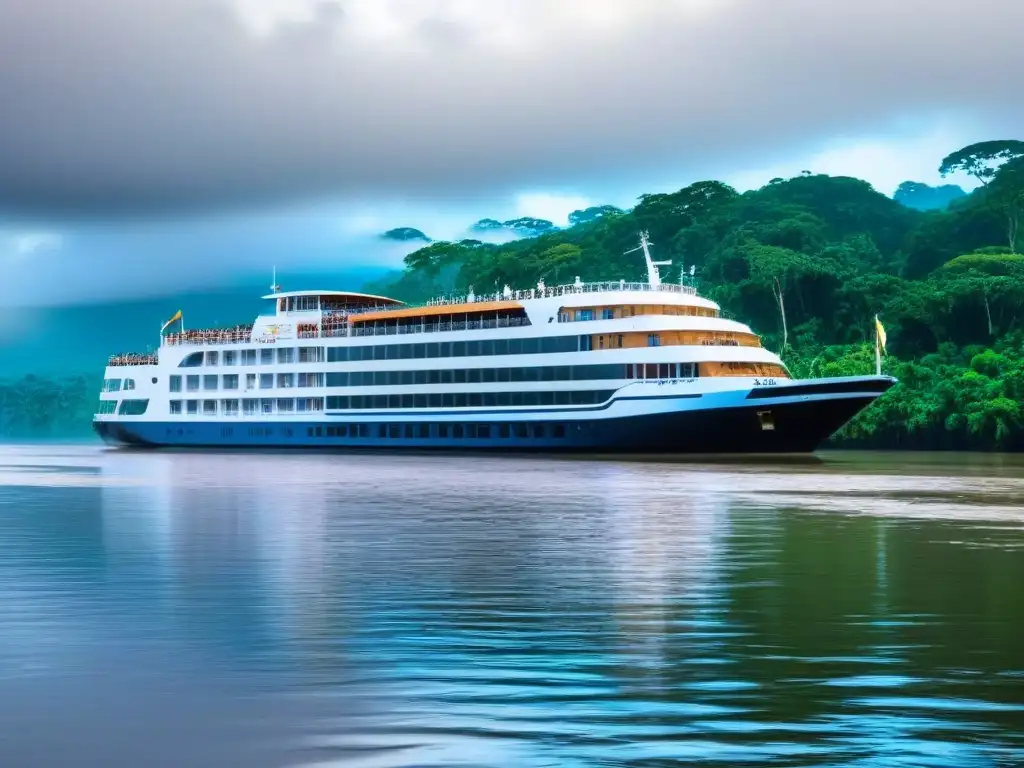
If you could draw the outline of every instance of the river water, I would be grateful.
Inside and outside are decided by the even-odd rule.
[[[67,446],[0,447],[0,766],[592,766],[596,765],[963,766],[1024,766],[1024,463],[1006,456],[836,454],[803,460],[718,462],[468,456],[140,453]]]

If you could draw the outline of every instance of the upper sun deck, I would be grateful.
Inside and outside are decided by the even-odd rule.
[[[276,290],[261,299],[274,301],[277,316],[306,312],[323,312],[332,311],[355,312],[394,307],[405,306],[403,302],[383,296],[345,291],[297,291],[281,292]]]
[[[182,322],[180,332],[161,335],[161,346],[209,346],[256,343],[271,344],[290,340],[472,330],[532,325],[530,315],[558,316],[559,321],[604,318],[605,312],[571,311],[587,307],[605,307],[623,305],[668,305],[663,307],[623,306],[615,317],[665,313],[718,317],[719,305],[698,295],[694,285],[661,282],[658,266],[672,263],[652,261],[645,232],[641,234],[639,246],[632,251],[643,251],[648,273],[647,281],[581,282],[578,277],[570,284],[546,286],[542,279],[533,289],[512,290],[507,284],[501,292],[482,295],[473,293],[439,297],[415,306],[388,297],[349,291],[282,291],[276,283],[263,299],[274,302],[274,313],[259,316],[255,322],[229,328],[186,330],[179,312],[165,327],[175,320]],[[116,355],[109,360],[111,365],[155,364],[155,355]]]

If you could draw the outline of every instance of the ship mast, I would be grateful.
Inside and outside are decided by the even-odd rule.
[[[652,288],[658,288],[661,284],[661,280],[658,266],[667,266],[672,264],[672,260],[662,261],[653,261],[649,249],[650,242],[648,238],[648,232],[644,231],[640,233],[640,244],[637,248],[631,249],[625,252],[627,254],[642,250],[645,258],[649,283]]]

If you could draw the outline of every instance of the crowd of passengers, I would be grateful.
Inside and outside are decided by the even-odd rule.
[[[323,314],[322,318],[322,322],[324,326],[347,324],[349,315],[345,312],[331,312]]]
[[[153,365],[157,364],[157,357],[155,354],[133,353],[113,354],[109,359],[109,365],[114,366],[149,365]]]
[[[188,330],[184,332],[165,335],[165,343],[172,345],[191,344],[209,344],[249,342],[253,325],[240,324],[231,328],[223,329]]]

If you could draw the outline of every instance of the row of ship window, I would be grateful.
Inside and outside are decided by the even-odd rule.
[[[287,364],[294,363],[336,362],[386,360],[559,353],[581,351],[588,351],[592,348],[590,336],[578,336],[572,335],[537,338],[480,340],[402,344],[380,344],[330,347],[314,346],[284,347],[240,350],[195,352],[185,357],[178,367]],[[650,346],[658,346],[657,341],[651,341]]]
[[[577,390],[573,391],[530,391],[474,393],[452,393],[340,396],[301,398],[193,399],[169,401],[170,415],[202,415],[206,416],[265,415],[300,413],[316,413],[327,410],[451,408],[595,405],[609,401],[615,390]],[[96,413],[138,416],[146,414],[149,399],[125,399],[118,404],[113,400],[101,400]]]
[[[636,379],[693,379],[700,372],[696,363],[653,363],[648,364],[609,364],[566,366],[543,366],[512,368],[441,369],[437,370],[379,371],[332,372],[325,375],[326,387],[387,386],[474,383],[515,383],[561,381],[582,381]]]
[[[326,397],[327,410],[368,409],[447,408],[549,406],[594,405],[606,402],[614,395],[614,390],[564,390],[560,391],[534,391],[451,393],[333,396]]]
[[[544,366],[520,368],[489,368],[391,371],[315,372],[265,374],[245,374],[245,390],[278,388],[388,386],[441,384],[611,380],[632,379],[691,379],[699,375],[699,366],[693,363],[649,363],[645,364],[610,364],[567,366]],[[173,393],[226,390],[238,390],[240,382],[239,374],[169,376],[169,391]]]
[[[123,379],[105,379],[103,383],[101,391],[105,393],[123,391],[130,391],[135,389],[135,381],[131,378]]]
[[[568,425],[561,423],[526,422],[506,423],[416,423],[364,423],[307,427],[307,437],[342,438],[436,439],[474,439],[547,438],[564,439],[569,431],[582,429],[581,425]]]
[[[589,405],[604,403],[614,394],[614,390],[579,390],[571,391],[460,393],[385,395],[331,396],[324,398],[268,398],[181,400],[170,400],[170,414],[175,415],[238,415],[269,415],[287,413],[316,413],[325,409],[332,410],[373,409],[399,409]]]
[[[321,372],[305,372],[301,373],[259,374],[245,374],[245,390],[260,389],[307,387],[323,387],[325,380],[325,374]],[[172,393],[226,390],[239,390],[240,376],[236,374],[206,374],[185,376],[175,375],[169,376],[169,390]]]
[[[597,426],[586,422],[571,424],[534,422],[496,423],[423,423],[372,423],[362,422],[358,423],[306,427],[307,438],[368,438],[391,439],[503,439],[518,438],[523,439],[566,438],[570,433],[593,429]],[[248,437],[269,438],[278,433],[287,438],[294,437],[294,428],[290,426],[253,426],[248,428]],[[233,437],[235,427],[225,426],[221,433],[223,437]],[[167,434],[172,434],[170,427]]]
[[[254,349],[196,352],[191,353],[179,363],[180,367],[259,365],[325,362],[325,348],[321,346],[290,346],[288,347],[271,347]]]
[[[101,400],[96,411],[97,414],[104,415],[108,415],[116,413],[120,415],[133,416],[142,415],[147,411],[149,399],[123,399],[119,404],[117,400]]]
[[[194,415],[215,416],[255,415],[260,414],[266,415],[300,413],[318,413],[324,410],[324,398],[266,398],[262,399],[232,399],[216,400],[212,399],[198,400],[170,400],[169,410],[172,415]]]

